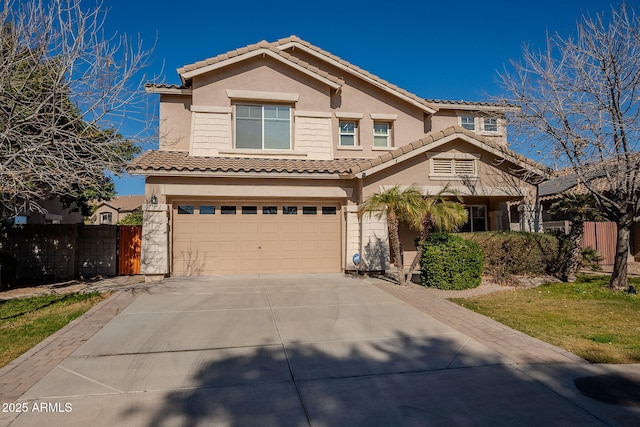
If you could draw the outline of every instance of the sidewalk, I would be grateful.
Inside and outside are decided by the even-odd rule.
[[[138,295],[132,290],[118,292],[95,306],[82,316],[76,319],[7,365],[0,369],[0,396],[3,402],[14,401],[65,359],[83,343],[89,339],[132,302]]]
[[[402,286],[381,279],[369,278],[367,280],[375,286],[470,337],[512,360],[514,364],[559,363],[580,363],[589,364],[585,360],[569,352],[515,330],[484,316],[462,307],[445,299],[432,295],[421,286],[414,283]]]

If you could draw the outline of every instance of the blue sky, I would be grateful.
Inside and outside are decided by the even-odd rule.
[[[241,1],[195,0],[188,2],[157,0],[103,0],[107,10],[106,33],[125,33],[131,36],[140,36],[145,46],[154,49],[151,66],[145,71],[149,78],[160,75],[159,82],[180,83],[175,68],[262,40],[273,41],[293,34],[409,91],[425,98],[479,101],[500,93],[496,75],[510,60],[519,58],[523,43],[543,49],[547,32],[569,35],[582,14],[609,11],[611,2],[599,0],[556,0],[520,1],[516,0],[398,1],[329,1],[308,3],[284,0],[273,2],[246,0]],[[144,186],[142,177],[116,179],[116,189],[120,195],[143,194]],[[152,97],[151,102],[157,105],[158,98]]]

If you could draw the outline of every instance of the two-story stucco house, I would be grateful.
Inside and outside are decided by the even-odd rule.
[[[131,163],[128,171],[146,176],[146,197],[141,270],[148,277],[172,275],[297,272],[336,272],[356,269],[351,257],[356,253],[362,254],[361,270],[381,270],[388,266],[387,230],[384,220],[357,214],[359,204],[370,195],[392,186],[417,184],[433,195],[448,184],[460,193],[471,215],[466,231],[520,229],[517,217],[523,206],[534,203],[536,187],[534,179],[547,174],[543,167],[509,150],[503,117],[508,108],[494,104],[423,99],[294,36],[271,43],[263,41],[177,69],[182,85],[147,84],[147,91],[160,95],[160,149],[145,152]],[[412,247],[416,233],[402,229],[404,249]]]

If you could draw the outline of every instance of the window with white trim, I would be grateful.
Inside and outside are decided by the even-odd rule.
[[[339,142],[340,146],[357,146],[357,121],[339,121]]]
[[[284,105],[271,105],[237,104],[235,107],[235,148],[244,149],[263,149],[267,150],[272,149],[291,150],[291,107]]]
[[[484,118],[483,121],[483,130],[486,132],[496,132],[498,131],[498,127],[497,118]]]
[[[110,212],[104,212],[100,214],[100,224],[105,224],[109,225],[112,224],[112,213]]]
[[[461,116],[460,119],[460,124],[463,128],[469,130],[474,131],[476,130],[475,121],[475,117],[473,116]]]
[[[386,122],[379,122],[375,121],[374,124],[374,147],[391,147],[391,128],[390,123]]]
[[[441,176],[460,176],[458,177],[467,176],[475,177],[477,175],[476,162],[474,159],[458,159],[436,158],[431,158],[431,171],[432,175]]]

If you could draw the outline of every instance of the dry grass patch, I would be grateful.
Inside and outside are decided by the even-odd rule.
[[[599,363],[640,363],[640,295],[633,295],[623,292],[606,289],[607,277],[580,276],[576,283],[561,283],[545,284],[535,288],[501,292],[466,299],[454,298],[453,302],[487,316],[522,332],[567,350],[589,361]],[[638,288],[639,279],[631,279]]]
[[[106,294],[88,293],[83,294],[51,295],[0,301],[0,367],[4,366],[70,322],[83,314],[107,296]]]

